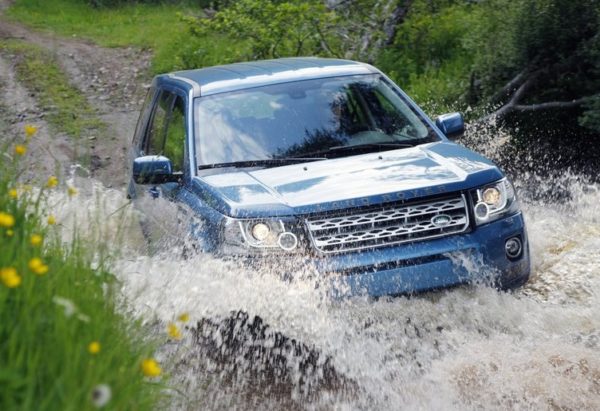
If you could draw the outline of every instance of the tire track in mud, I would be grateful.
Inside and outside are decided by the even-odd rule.
[[[82,93],[107,127],[101,134],[94,131],[82,137],[84,146],[89,146],[91,175],[101,181],[108,187],[120,187],[125,184],[126,152],[134,131],[140,106],[151,77],[149,71],[151,52],[130,48],[103,48],[85,40],[62,38],[51,34],[34,31],[16,23],[7,21],[0,16],[0,39],[16,39],[32,44],[50,52],[69,79],[70,83]],[[53,147],[56,163],[37,154],[35,163],[41,165],[45,172],[55,171],[55,164],[68,165],[77,160],[66,136],[50,136],[48,125],[43,119],[44,115],[38,108],[33,93],[29,93],[25,87],[17,82],[11,60],[0,58],[1,103],[5,108],[2,114],[6,122],[12,125],[13,135],[18,135],[25,123],[35,124],[42,130],[36,138],[38,145],[45,147]],[[10,4],[5,0],[0,2],[0,11]]]
[[[22,136],[25,124],[32,124],[38,127],[38,133],[35,138],[30,141],[28,154],[25,160],[28,165],[22,179],[27,181],[34,180],[40,175],[42,180],[49,175],[55,173],[57,164],[69,165],[74,157],[71,138],[63,134],[50,135],[47,124],[35,100],[30,94],[16,79],[16,75],[10,63],[0,56],[0,116],[2,121],[7,127],[6,134],[0,137],[1,141],[11,141]]]

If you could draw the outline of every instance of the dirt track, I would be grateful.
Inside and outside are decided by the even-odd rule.
[[[31,30],[21,25],[6,21],[0,15],[0,39],[18,39],[45,49],[52,53],[72,84],[81,91],[100,118],[107,126],[101,135],[82,135],[79,142],[89,154],[91,174],[108,186],[122,186],[125,181],[125,154],[134,131],[139,109],[151,78],[148,72],[151,52],[128,48],[102,48],[88,41],[75,38],[62,38],[55,35]],[[8,134],[2,138],[17,138],[22,135],[23,125],[36,124],[41,130],[31,143],[28,158],[32,162],[27,178],[34,178],[36,173],[66,173],[70,165],[76,161],[73,141],[69,136],[50,131],[43,112],[38,108],[35,94],[30,92],[16,80],[13,63],[0,56],[0,119],[8,128]],[[10,5],[8,0],[0,0],[0,11]]]

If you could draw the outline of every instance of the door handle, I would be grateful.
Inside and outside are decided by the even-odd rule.
[[[150,187],[149,191],[148,191],[151,196],[151,197],[155,199],[159,197],[160,193],[157,187],[156,186],[151,188]]]

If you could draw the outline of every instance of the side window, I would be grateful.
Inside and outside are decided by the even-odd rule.
[[[169,112],[174,99],[175,95],[169,92],[162,91],[158,98],[152,118],[151,123],[146,136],[144,147],[144,153],[147,155],[162,155],[165,139],[166,126]]]
[[[180,97],[176,95],[168,123],[166,134],[166,139],[164,147],[164,155],[171,160],[175,172],[183,171],[186,132],[185,125],[185,107],[184,100]]]
[[[156,91],[155,87],[151,87],[148,91],[145,98],[136,127],[133,139],[133,146],[136,150],[139,148],[140,142],[143,136],[145,126],[151,113],[152,109],[152,101]]]
[[[185,125],[185,106],[183,98],[167,91],[162,91],[158,98],[150,125],[147,132],[143,148],[145,155],[163,155],[171,160],[174,172],[183,172],[186,130]]]

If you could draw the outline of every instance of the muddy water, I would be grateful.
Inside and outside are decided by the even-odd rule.
[[[172,375],[173,397],[169,404],[172,409],[442,409],[600,409],[600,187],[569,176],[553,181],[532,177],[517,186],[528,225],[533,257],[533,277],[524,288],[507,294],[484,286],[470,286],[418,296],[371,300],[360,298],[332,302],[312,275],[286,283],[269,271],[248,270],[204,256],[182,258],[183,250],[174,245],[168,252],[146,253],[135,224],[122,225],[139,217],[118,191],[104,189],[85,180],[77,181],[83,194],[63,207],[63,218],[77,220],[80,230],[99,217],[103,224],[90,224],[88,232],[102,239],[102,230],[122,233],[121,255],[114,263],[114,270],[122,283],[123,309],[143,319],[160,336],[166,339],[165,324],[185,312],[191,316],[180,342],[166,342],[159,353],[162,362]],[[560,185],[562,194],[558,200],[546,195]]]

